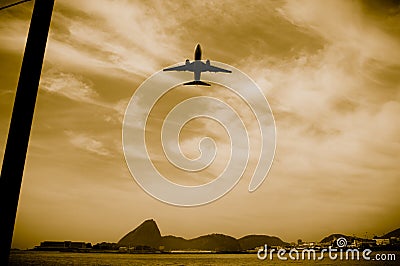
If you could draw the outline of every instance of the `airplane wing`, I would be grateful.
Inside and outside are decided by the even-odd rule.
[[[192,71],[192,72],[194,71],[193,62],[192,63],[179,66],[163,69],[163,71]]]
[[[205,65],[204,71],[213,72],[217,72],[232,73],[232,71],[217,67],[209,65]]]

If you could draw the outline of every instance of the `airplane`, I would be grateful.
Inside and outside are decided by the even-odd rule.
[[[200,80],[201,73],[204,72],[215,72],[232,73],[232,71],[217,67],[210,64],[210,60],[206,60],[206,62],[201,61],[201,57],[202,53],[201,49],[200,44],[197,44],[194,55],[194,61],[190,62],[188,58],[187,60],[186,58],[185,65],[182,65],[174,67],[163,69],[163,71],[187,71],[194,72],[194,81],[189,82],[182,84],[185,85],[196,85],[211,86],[211,85],[207,83]]]

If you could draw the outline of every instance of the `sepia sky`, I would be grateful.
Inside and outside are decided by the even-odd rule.
[[[14,234],[13,247],[30,248],[45,240],[67,240],[93,242],[115,242],[146,219],[155,218],[163,235],[171,234],[188,238],[210,233],[222,233],[237,237],[252,234],[275,235],[288,242],[297,240],[316,241],[331,233],[365,236],[381,235],[399,227],[400,213],[400,6],[397,1],[168,1],[56,0],[35,112]],[[219,200],[199,207],[177,207],[160,202],[144,192],[132,178],[125,161],[122,146],[122,122],[127,105],[136,88],[156,71],[193,57],[196,43],[201,43],[204,58],[232,65],[250,76],[260,87],[268,100],[275,118],[277,134],[277,144],[275,158],[268,177],[255,192],[249,193],[247,189],[251,176],[247,172],[235,188]],[[182,133],[184,151],[195,156],[198,140],[203,133],[214,137],[221,148],[217,163],[203,175],[188,177],[175,172],[162,157],[157,132],[161,126],[159,119],[181,99],[199,95],[212,95],[228,102],[239,109],[246,125],[254,126],[254,118],[226,88],[213,86],[209,89],[180,87],[173,90],[153,112],[154,119],[147,129],[152,145],[149,150],[160,169],[182,184],[202,184],[211,180],[214,173],[221,171],[227,152],[226,135],[222,128],[211,121],[193,121]],[[30,2],[0,11],[0,159],[3,158],[14,98],[33,6]],[[14,2],[6,0],[1,5]],[[250,167],[256,163],[253,158]]]

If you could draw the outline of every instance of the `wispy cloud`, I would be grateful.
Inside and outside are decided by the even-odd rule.
[[[309,28],[315,31],[331,43],[341,48],[351,49],[356,56],[359,55],[359,59],[372,58],[379,60],[383,60],[388,63],[398,63],[400,57],[399,42],[383,30],[375,23],[363,14],[362,6],[361,2],[351,1],[298,1],[294,2],[287,2],[283,9],[285,14],[287,15],[291,22],[299,26]],[[336,22],[340,19],[340,23]]]
[[[365,198],[362,202],[355,199],[367,191],[393,192],[392,185],[398,182],[399,167],[395,160],[400,152],[400,124],[396,118],[400,107],[400,94],[396,92],[400,79],[390,74],[399,60],[400,43],[398,36],[391,36],[364,16],[357,2],[335,1],[318,2],[306,1],[304,2],[288,2],[280,12],[297,27],[302,27],[308,33],[313,32],[322,38],[322,48],[312,51],[300,50],[298,55],[279,62],[272,62],[265,58],[248,57],[248,66],[253,60],[257,67],[252,74],[264,90],[271,103],[276,119],[278,128],[278,141],[277,156],[274,166],[282,183],[300,187],[306,179],[315,202],[328,198],[338,202],[342,200],[344,194],[348,200],[354,197],[347,211],[354,212],[367,202],[371,208],[382,208],[382,200],[375,197]],[[358,185],[359,189],[349,186],[349,183]]]
[[[84,81],[83,78],[80,78],[72,74],[59,72],[55,73],[48,72],[47,75],[44,75],[41,80],[41,88],[48,92],[61,95],[73,100],[81,102],[93,103],[97,99],[98,95],[94,89],[92,84],[88,80]]]
[[[44,91],[52,95],[56,95],[64,97],[79,103],[83,103],[92,105],[107,109],[107,110],[111,111],[104,115],[104,119],[108,122],[116,123],[116,122],[120,123],[122,121],[128,101],[128,99],[121,99],[115,102],[108,101],[100,96],[96,89],[102,89],[101,87],[97,88],[90,79],[84,77],[73,73],[61,72],[57,70],[48,70],[50,71],[45,71],[41,78],[40,87]]]
[[[71,65],[77,65],[84,67],[93,72],[101,72],[106,75],[121,75],[128,79],[128,75],[139,75],[144,77],[159,69],[160,62],[167,59],[167,55],[176,50],[178,46],[174,37],[165,31],[170,25],[160,18],[161,9],[156,8],[149,12],[150,8],[147,4],[138,2],[101,0],[103,1],[75,1],[61,2],[55,12],[53,23],[64,26],[53,29],[49,46],[49,59],[55,62],[67,60]],[[76,16],[76,12],[82,14],[82,16]],[[167,22],[174,23],[168,19]],[[66,59],[65,54],[69,55]]]
[[[22,53],[25,46],[25,44],[28,33],[30,22],[30,15],[33,7],[32,3],[25,3],[16,7],[9,8],[1,11],[0,18],[1,21],[0,26],[0,48],[13,52]]]
[[[98,155],[105,156],[110,156],[111,152],[104,146],[103,142],[85,134],[81,133],[77,133],[69,131],[65,132],[69,138],[70,143],[76,147],[90,152]]]

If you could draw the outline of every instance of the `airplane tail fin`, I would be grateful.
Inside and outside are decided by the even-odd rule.
[[[193,81],[185,83],[182,85],[198,85],[207,86],[211,86],[211,85],[202,81]]]

